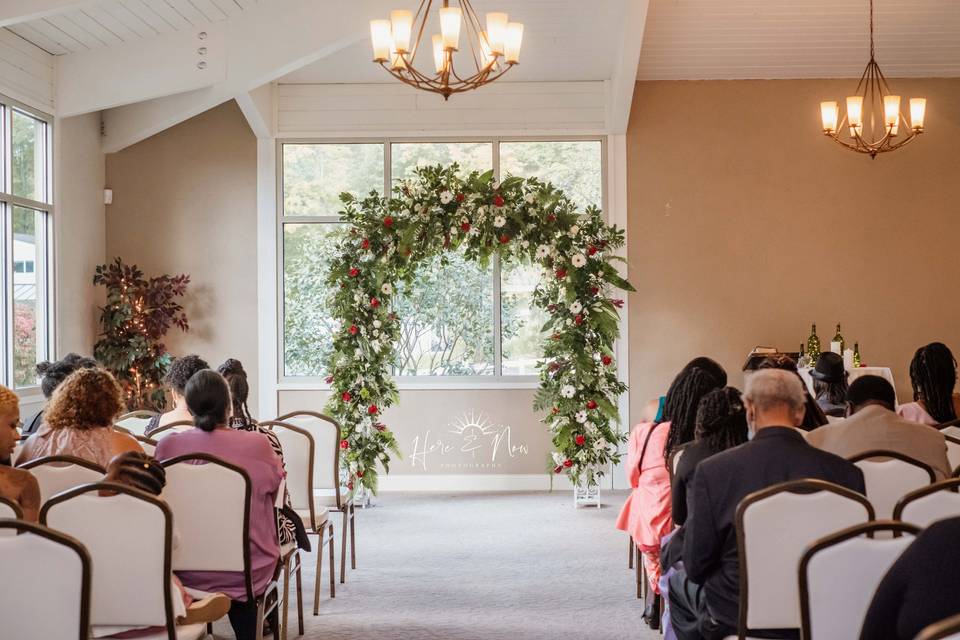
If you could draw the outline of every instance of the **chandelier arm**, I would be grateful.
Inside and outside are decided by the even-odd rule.
[[[474,46],[473,41],[469,36],[469,32],[471,29],[476,37],[478,46],[482,49],[481,35],[482,29],[477,16],[469,0],[461,0],[461,6],[466,16],[466,23],[470,26],[467,30],[468,42],[470,46],[472,56],[474,60],[475,66],[478,72],[482,69],[480,54]]]
[[[430,9],[432,4],[432,0],[421,0],[421,1],[414,19],[415,24],[417,20],[421,20],[412,52],[410,58],[409,64],[412,64],[421,43],[423,34],[429,14]],[[424,5],[426,5],[426,9],[424,11]]]

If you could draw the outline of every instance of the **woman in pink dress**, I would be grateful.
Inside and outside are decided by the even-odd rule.
[[[915,353],[910,365],[910,375],[914,401],[898,406],[897,413],[905,419],[933,426],[958,419],[960,412],[960,395],[954,393],[957,363],[948,347],[942,343],[934,342],[918,349]]]
[[[652,594],[659,594],[658,580],[661,572],[659,558],[662,539],[672,530],[670,478],[666,462],[673,451],[682,445],[693,440],[697,407],[701,398],[713,389],[722,387],[727,380],[718,380],[714,374],[694,365],[681,371],[673,381],[666,397],[662,422],[639,423],[632,431],[628,443],[627,474],[632,490],[618,517],[616,528],[629,532],[641,553]]]

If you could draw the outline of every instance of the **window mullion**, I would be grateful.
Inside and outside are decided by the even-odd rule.
[[[493,286],[493,317],[494,329],[493,333],[494,341],[494,377],[502,377],[503,373],[502,319],[501,290],[502,279],[501,275],[502,265],[499,255],[495,255],[492,268]],[[493,140],[491,145],[492,153],[492,166],[495,180],[500,181],[500,163],[499,140]]]

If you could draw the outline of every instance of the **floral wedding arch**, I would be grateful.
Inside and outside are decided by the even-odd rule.
[[[338,325],[326,363],[332,394],[326,410],[341,423],[341,458],[353,480],[376,492],[378,463],[388,472],[391,451],[400,454],[394,434],[381,421],[382,412],[398,400],[398,390],[390,372],[401,325],[391,306],[398,284],[412,282],[418,267],[442,251],[460,249],[466,257],[486,265],[495,253],[505,260],[517,260],[542,265],[544,272],[533,301],[548,312],[542,358],[538,363],[540,382],[533,409],[544,412],[554,446],[551,467],[555,473],[566,473],[574,480],[595,481],[608,464],[618,462],[617,444],[624,440],[614,426],[618,420],[617,399],[627,388],[617,377],[612,347],[618,337],[620,300],[609,296],[616,290],[634,290],[612,264],[625,241],[624,231],[606,223],[597,207],[581,213],[562,192],[534,178],[509,177],[498,184],[491,171],[463,176],[455,165],[420,167],[412,179],[397,183],[389,200],[375,193],[362,199],[344,192],[342,218],[351,228],[342,238],[328,274],[329,304]]]

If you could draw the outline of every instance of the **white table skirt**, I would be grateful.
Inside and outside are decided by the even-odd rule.
[[[896,393],[896,389],[891,369],[887,367],[875,367],[869,366],[867,367],[861,367],[848,370],[849,375],[848,382],[851,383],[857,378],[866,375],[872,375],[879,376],[885,379],[894,387]],[[813,385],[813,380],[810,374],[810,368],[801,368],[799,371],[811,393],[814,394]]]

